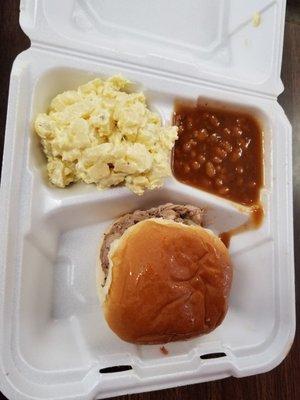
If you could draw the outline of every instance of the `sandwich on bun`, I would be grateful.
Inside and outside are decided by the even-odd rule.
[[[99,295],[104,308],[105,318],[111,329],[122,339],[128,342],[140,344],[159,344],[191,338],[212,331],[222,322],[227,312],[229,295],[232,278],[232,267],[228,251],[222,241],[210,231],[202,227],[203,210],[193,206],[167,204],[144,211],[139,210],[119,218],[104,236],[100,252],[100,265],[98,277]]]

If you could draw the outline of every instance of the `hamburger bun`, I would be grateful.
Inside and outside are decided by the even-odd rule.
[[[98,276],[99,285],[105,280],[101,292],[105,318],[111,329],[122,339],[128,342],[140,344],[158,344],[187,339],[210,332],[220,324],[226,315],[228,304],[228,299],[232,278],[232,268],[228,250],[219,238],[210,231],[196,225],[187,225],[181,222],[159,218],[152,218],[143,220],[126,229],[122,236],[112,242],[108,254],[109,266],[106,276]]]

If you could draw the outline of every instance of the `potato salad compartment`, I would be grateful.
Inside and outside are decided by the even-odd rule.
[[[127,93],[125,90],[131,83],[119,75],[105,80],[95,79],[81,86],[76,90],[70,90],[57,95],[51,102],[48,113],[40,113],[35,120],[35,130],[40,137],[44,152],[48,161],[47,168],[50,181],[56,186],[63,188],[74,182],[81,180],[86,183],[95,183],[99,189],[103,189],[123,183],[136,194],[141,194],[147,189],[152,189],[162,186],[164,179],[170,175],[170,152],[177,137],[177,126],[163,127],[161,119],[158,115],[147,108],[145,96],[141,93]]]

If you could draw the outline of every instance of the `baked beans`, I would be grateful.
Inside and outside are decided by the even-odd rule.
[[[207,105],[180,103],[176,103],[173,122],[179,127],[179,137],[175,144],[172,163],[173,173],[178,180],[188,184],[248,206],[258,203],[260,190],[263,183],[263,169],[262,130],[254,117],[249,114],[208,107]]]

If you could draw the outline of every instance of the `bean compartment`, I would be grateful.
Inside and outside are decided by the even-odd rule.
[[[263,184],[263,161],[262,130],[258,122],[252,115],[240,112],[225,110],[218,108],[213,108],[206,105],[182,103],[177,102],[175,106],[173,123],[178,126],[179,134],[173,154],[172,167],[174,176],[180,181],[190,185],[207,191],[245,205],[250,206],[259,202],[260,190]]]

